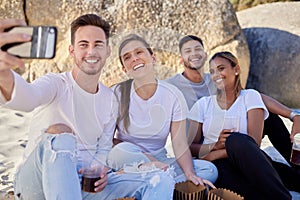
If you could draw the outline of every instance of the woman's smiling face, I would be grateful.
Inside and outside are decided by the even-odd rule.
[[[230,62],[226,59],[221,57],[215,57],[210,63],[210,72],[211,78],[218,89],[233,89],[235,85],[237,69],[236,67],[232,67]]]
[[[123,64],[124,70],[132,76],[134,77],[136,75],[148,71],[149,67],[153,68],[154,55],[151,55],[147,48],[145,46],[142,42],[137,40],[134,40],[129,42],[122,48],[121,53],[121,59]]]

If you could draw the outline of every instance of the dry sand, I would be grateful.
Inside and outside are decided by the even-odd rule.
[[[17,111],[9,110],[0,107],[0,199],[2,199],[6,196],[9,191],[13,191],[13,178],[17,165],[20,163],[26,142],[27,140],[28,126],[30,119],[30,114]]]

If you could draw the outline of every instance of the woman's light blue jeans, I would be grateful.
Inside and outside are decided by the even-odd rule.
[[[117,170],[121,169],[124,165],[129,165],[135,163],[146,162],[150,162],[149,158],[144,154],[142,149],[138,146],[134,144],[127,142],[122,142],[113,147],[108,156],[108,165],[112,168]],[[204,160],[200,160],[196,159],[198,160],[193,160],[194,168],[197,175],[203,179],[209,180],[213,183],[215,182],[218,176],[218,171],[215,165],[211,162]],[[158,161],[159,161],[173,166],[176,174],[175,177],[175,182],[181,182],[186,180],[185,174],[183,172],[181,168],[177,163],[175,158],[167,158],[167,151],[164,149],[153,155]]]
[[[144,174],[140,174],[112,173],[108,174],[108,183],[103,191],[96,193],[89,193],[81,191],[80,178],[77,169],[77,160],[75,155],[76,147],[76,138],[70,134],[64,133],[59,135],[49,134],[44,134],[42,140],[17,172],[15,176],[14,189],[15,199],[34,200],[79,200],[83,199],[88,200],[111,200],[123,197],[134,197],[137,199],[172,199],[174,186],[175,183],[172,177],[166,173],[161,171]]]

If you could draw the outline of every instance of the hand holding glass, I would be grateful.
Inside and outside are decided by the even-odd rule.
[[[297,133],[296,135],[295,133],[294,140],[292,147],[292,150],[291,157],[290,161],[296,165],[300,165],[300,133]]]
[[[100,178],[104,165],[100,162],[95,159],[91,161],[86,161],[83,163],[82,170],[82,190],[88,192],[95,192],[95,182],[101,179],[101,176]]]

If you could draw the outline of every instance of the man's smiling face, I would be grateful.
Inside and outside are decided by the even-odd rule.
[[[196,70],[201,69],[204,65],[206,61],[207,57],[207,55],[201,43],[195,40],[191,40],[183,44],[181,51],[182,61],[183,59],[184,66],[190,69]]]
[[[105,64],[106,60],[110,54],[110,49],[107,44],[107,40],[104,32],[100,27],[93,26],[87,25],[89,26],[83,26],[78,29],[75,34],[75,39],[74,44],[70,46],[69,50],[71,55],[74,59],[77,68],[86,74],[90,75],[94,75],[100,73]]]

